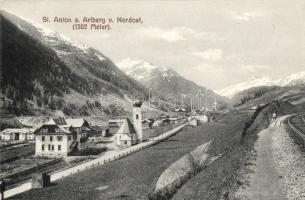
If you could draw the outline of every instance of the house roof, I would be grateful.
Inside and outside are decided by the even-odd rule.
[[[149,123],[153,123],[155,121],[152,119],[145,119],[141,121],[143,122],[141,123],[147,123],[145,122]]]
[[[7,134],[18,133],[32,133],[36,130],[35,129],[25,128],[8,128],[2,131],[2,132]]]
[[[133,125],[129,119],[128,117],[127,119],[125,119],[119,130],[118,129],[117,134],[132,134],[136,133],[135,129]]]
[[[123,134],[120,139],[120,140],[125,141],[131,141],[132,139],[131,135],[127,134]]]
[[[62,118],[56,118],[51,120],[48,124],[54,124],[59,125],[65,127],[71,127],[71,126],[75,128],[84,127],[89,126],[89,123],[84,119],[79,118],[77,119],[67,119],[60,117]]]
[[[110,128],[103,126],[91,126],[88,128],[96,131],[102,131]]]
[[[133,106],[136,107],[141,107],[142,106],[142,102],[141,101],[138,101],[134,102]]]
[[[171,116],[167,115],[166,115],[162,113],[163,114],[159,115],[160,120],[161,119],[168,118]]]
[[[61,135],[72,134],[73,132],[73,130],[68,130],[65,128],[63,128],[63,127],[56,124],[45,124],[43,125],[34,132],[34,134],[39,135],[47,135],[54,134],[58,135],[63,134]]]

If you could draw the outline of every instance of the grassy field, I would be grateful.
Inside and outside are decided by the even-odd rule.
[[[217,154],[229,148],[239,140],[245,121],[250,117],[246,114],[236,114],[228,114],[222,117],[218,122],[208,123],[202,126],[194,128],[188,127],[184,128],[181,132],[165,141],[117,161],[65,178],[57,182],[56,185],[40,190],[36,189],[16,196],[9,199],[35,199],[39,200],[60,199],[70,200],[85,199],[102,199],[106,200],[117,199],[128,199],[132,200],[139,199],[148,199],[148,195],[152,192],[159,175],[172,163],[198,146],[213,139],[212,147],[209,152],[212,154]]]
[[[223,199],[235,199],[235,193],[239,187],[246,187],[249,183],[247,176],[252,172],[250,166],[254,164],[254,159],[256,159],[256,152],[254,148],[255,143],[258,137],[257,133],[261,130],[267,127],[270,122],[272,113],[276,112],[280,115],[284,115],[297,112],[296,108],[286,102],[273,102],[259,113],[251,125],[245,133],[243,143],[237,145],[234,149],[218,160],[213,163],[180,188],[173,198],[173,200],[198,199],[214,200]]]

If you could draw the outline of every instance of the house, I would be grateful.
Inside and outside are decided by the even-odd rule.
[[[170,117],[170,116],[162,113],[161,116],[160,114],[158,118],[161,119],[165,119]]]
[[[92,126],[88,127],[89,130],[87,132],[88,137],[88,141],[100,141],[104,138],[102,137],[109,137],[110,135],[109,129],[108,127],[100,126]]]
[[[136,131],[133,125],[129,119],[130,118],[126,118],[123,123],[122,125],[116,134],[116,142],[118,146],[130,146],[134,144],[136,144],[137,137],[136,135]]]
[[[197,119],[200,124],[207,123],[209,120],[208,116],[205,114],[197,114],[193,116],[193,117]]]
[[[124,120],[126,117],[119,119],[109,119],[108,125],[110,134],[115,134],[119,129],[122,124],[123,124]]]
[[[34,133],[35,129],[29,128],[8,128],[0,132],[0,140],[13,141],[21,141],[34,140],[35,138],[35,137]]]
[[[58,118],[52,119],[47,123],[50,124],[56,124],[62,127],[67,129],[72,128],[77,132],[77,142],[78,140],[77,146],[78,144],[77,148],[80,150],[88,147],[87,142],[88,137],[87,134],[89,123],[84,119],[79,118],[71,119],[66,119],[62,117]]]
[[[179,124],[179,118],[177,117],[171,117],[170,119],[169,117],[170,123],[171,124]]]
[[[185,116],[186,114],[186,109],[184,108],[179,108],[174,111],[178,114],[177,115],[181,116]]]
[[[143,129],[151,129],[153,125],[154,121],[153,119],[144,119],[146,120],[142,120],[142,125]]]
[[[198,120],[196,118],[192,118],[191,120],[190,118],[189,125],[194,126],[198,126]]]
[[[75,119],[55,118],[57,119],[52,119],[47,123],[43,125],[34,132],[36,139],[36,143],[35,154],[38,156],[47,156],[52,157],[67,156],[73,151],[80,150],[84,149],[88,147],[87,141],[88,137],[87,133],[89,129],[89,124],[86,120],[82,119]]]
[[[162,126],[166,126],[171,124],[172,123],[170,119],[169,118],[166,118],[161,120],[162,122]]]
[[[141,110],[142,102],[137,102],[133,104],[133,122],[132,124],[129,118],[122,119],[123,123],[120,127],[116,134],[116,142],[118,146],[130,146],[137,143],[141,143],[143,140],[143,134],[142,119],[142,115]]]
[[[36,156],[59,157],[64,157],[68,156],[71,152],[77,149],[78,141],[77,132],[75,129],[71,128],[65,128],[62,126],[55,124],[44,124],[34,132],[36,136],[36,140],[35,153]]]
[[[162,120],[158,119],[159,120],[155,120],[152,125],[152,127],[161,127],[163,125]]]
[[[254,105],[250,108],[250,112],[251,111],[255,112],[259,107],[260,106]]]

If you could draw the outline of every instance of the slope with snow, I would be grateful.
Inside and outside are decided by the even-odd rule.
[[[133,60],[129,58],[127,58],[116,64],[118,67],[128,75],[139,81],[143,81],[144,82],[157,78],[160,74],[163,79],[177,76],[179,75],[169,68],[156,66],[148,62],[140,60]]]
[[[272,79],[267,76],[263,76],[262,78],[252,79],[253,80],[243,82],[229,86],[221,90],[217,91],[218,94],[226,97],[231,98],[236,94],[240,92],[253,87],[264,86],[283,86],[281,87],[288,86],[293,86],[303,84],[305,83],[305,71],[301,71],[303,72],[296,73],[286,77],[278,79]]]
[[[37,108],[42,109],[49,108],[53,110],[61,110],[65,109],[67,113],[71,111],[79,111],[81,106],[85,111],[87,102],[77,98],[79,104],[69,100],[68,96],[72,96],[76,94],[85,98],[90,98],[100,95],[102,87],[108,93],[116,95],[122,98],[124,94],[131,94],[135,93],[146,94],[147,90],[144,86],[128,76],[124,73],[108,58],[98,51],[84,44],[74,41],[67,37],[61,34],[48,29],[27,19],[21,18],[7,11],[0,11],[0,30],[2,49],[6,50],[1,52],[2,60],[2,65],[0,65],[0,92],[6,97],[14,101],[19,107],[21,113],[26,109]]]
[[[225,96],[229,98],[232,98],[234,95],[235,94],[242,91],[253,87],[264,86],[270,86],[274,85],[274,82],[268,77],[267,76],[260,78],[251,80],[249,81],[243,82],[229,86],[219,91],[217,91],[217,93],[223,96]]]
[[[171,68],[167,67],[154,65],[146,61],[140,60],[134,60],[127,58],[118,63],[117,62],[117,66],[128,75],[132,77],[141,83],[148,88],[150,88],[165,97],[171,96],[176,98],[177,102],[181,101],[181,95],[191,95],[194,101],[199,91],[204,95],[207,89],[208,97],[208,104],[211,105],[214,101],[216,97],[220,104],[226,104],[225,100],[221,97],[215,94],[214,92],[191,81],[186,79]]]

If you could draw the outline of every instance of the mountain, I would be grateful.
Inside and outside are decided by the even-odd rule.
[[[242,91],[253,87],[264,86],[271,86],[275,84],[273,82],[269,77],[265,76],[264,77],[255,79],[248,81],[243,82],[232,85],[229,86],[219,91],[217,91],[217,93],[223,96],[225,96],[229,98],[231,98],[237,93]]]
[[[198,104],[200,104],[199,108],[205,105],[205,97],[204,97],[206,90],[208,95],[207,102],[209,106],[214,105],[215,97],[219,104],[219,106],[223,106],[227,104],[226,99],[216,94],[212,91],[204,87],[200,86],[193,82],[185,78],[172,69],[167,67],[154,65],[148,62],[141,60],[134,60],[127,58],[118,63],[117,62],[117,66],[128,75],[132,77],[136,80],[141,83],[148,88],[150,88],[164,97],[169,99],[174,97],[178,103],[180,103],[183,95],[191,95],[193,100],[193,107],[198,107]],[[190,105],[190,97],[184,97],[184,103]],[[200,92],[202,98],[198,102],[197,94]]]
[[[287,102],[296,107],[298,111],[303,111],[305,108],[305,84],[295,84],[297,85],[285,86],[262,86],[250,88],[240,92],[234,95],[231,100],[232,105],[240,109],[244,108],[248,109],[254,106],[263,105],[274,101],[281,102]]]
[[[301,71],[303,72],[296,73],[286,77],[278,79],[272,79],[267,76],[264,76],[260,78],[252,79],[252,80],[239,83],[229,86],[217,92],[219,94],[226,97],[231,98],[236,94],[243,91],[254,87],[265,86],[279,86],[283,87],[288,86],[294,86],[298,85],[303,84],[305,83],[305,71]]]
[[[293,86],[300,85],[305,83],[305,71],[301,71],[301,72],[296,73],[286,77],[279,79],[278,79],[274,81],[274,85],[281,86]]]
[[[2,48],[0,49],[2,61],[0,67],[0,105],[6,112],[18,114],[33,114],[33,110],[62,110],[67,114],[77,114],[79,115],[88,113],[87,100],[98,97],[102,92],[121,98],[126,94],[140,93],[146,95],[147,91],[144,86],[128,76],[124,73],[108,58],[100,52],[86,45],[71,40],[62,34],[52,31],[30,21],[19,17],[6,11],[0,11],[0,32]]]

